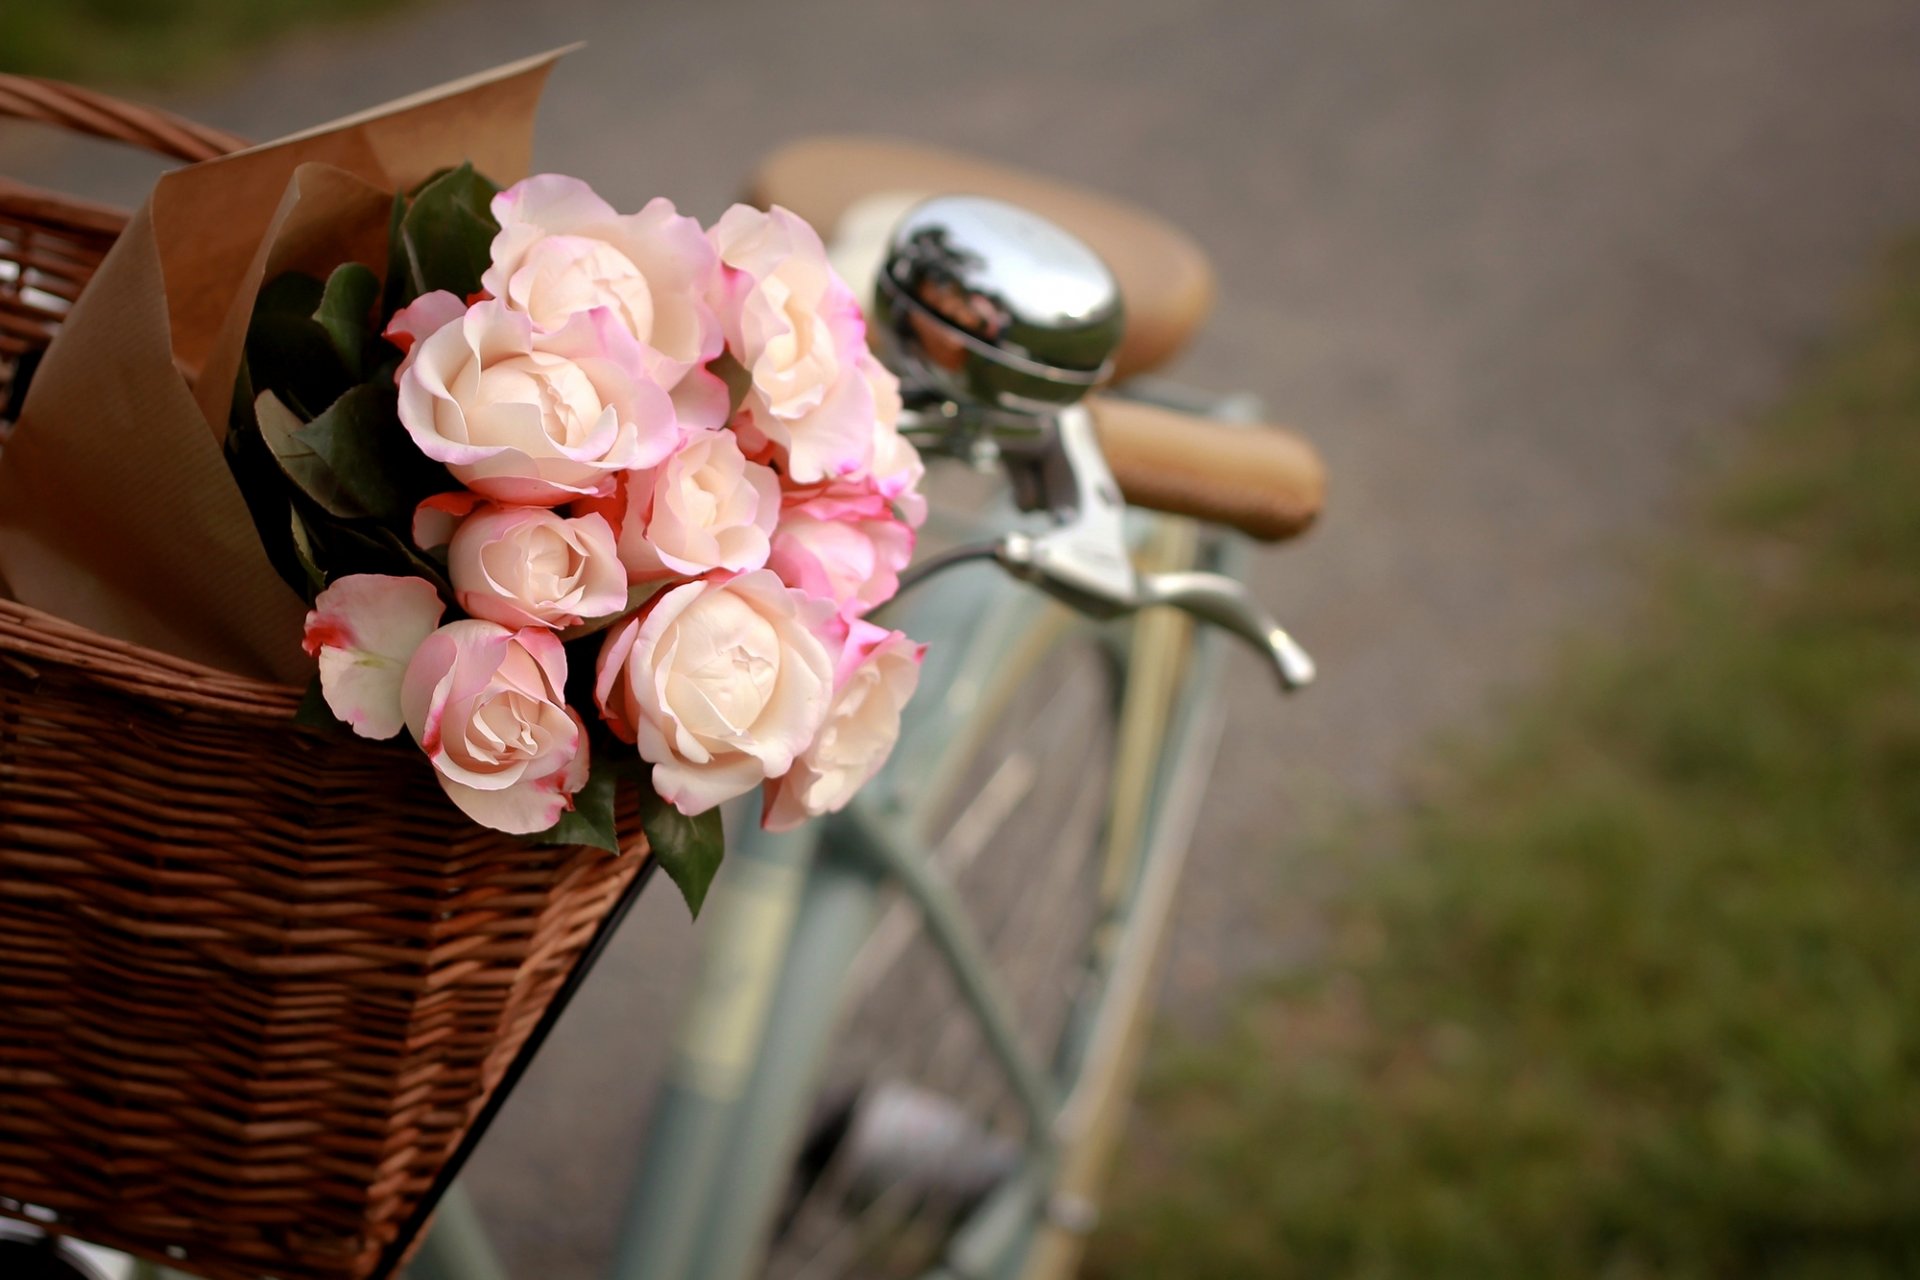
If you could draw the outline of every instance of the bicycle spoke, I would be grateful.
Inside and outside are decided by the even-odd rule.
[[[981,929],[982,942],[1010,997],[1021,1037],[1044,1063],[1052,1061],[1083,985],[1098,910],[1099,859],[1113,736],[1110,668],[1092,646],[1067,645],[1050,657],[1027,680],[1036,697],[1014,698],[942,822],[930,859]],[[799,1195],[776,1238],[766,1274],[783,1279],[914,1276],[936,1261],[950,1231],[983,1190],[970,1183],[967,1151],[1022,1142],[1026,1122],[1008,1081],[909,901],[890,902],[853,968],[826,1096],[853,1096],[851,1116],[889,1087],[921,1092],[965,1121],[976,1145],[923,1153],[911,1172],[857,1167],[851,1127]]]

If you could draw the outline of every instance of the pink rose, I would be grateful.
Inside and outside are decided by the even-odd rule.
[[[658,463],[677,447],[682,436],[671,400],[646,372],[644,350],[606,309],[577,313],[555,332],[537,331],[529,317],[496,300],[483,300],[415,340],[398,372],[398,416],[420,449],[474,491],[500,502],[554,506],[577,497],[611,492],[618,472]],[[419,334],[427,318],[449,314],[445,295],[428,294],[395,317],[387,332]]]
[[[865,472],[872,462],[875,415],[872,390],[859,365],[866,352],[863,317],[850,289],[834,275],[817,234],[802,219],[777,206],[766,212],[735,204],[708,233],[725,268],[718,306],[729,349],[750,379],[734,426],[745,435],[748,452],[757,452],[762,441],[784,454],[788,474],[801,485]]]
[[[576,313],[605,306],[645,348],[650,378],[673,394],[683,422],[718,428],[727,417],[725,387],[702,367],[722,351],[720,323],[708,299],[719,283],[719,259],[695,220],[679,215],[670,200],[655,198],[637,214],[621,215],[579,179],[548,173],[527,178],[495,196],[491,209],[502,228],[491,246],[492,264],[481,280],[485,290],[547,329],[559,329]]]
[[[925,648],[900,633],[855,620],[851,625],[836,672],[836,690],[826,719],[811,745],[796,759],[791,770],[766,784],[762,825],[772,831],[786,831],[819,814],[840,811],[881,768],[899,737],[902,710],[916,689]]]
[[[627,602],[627,575],[619,557],[611,527],[600,514],[566,517],[546,508],[506,508],[488,505],[467,517],[453,534],[448,549],[448,568],[459,604],[471,615],[512,627],[567,627],[623,611]]]
[[[768,566],[789,585],[819,599],[830,600],[844,617],[860,616],[891,598],[898,591],[899,575],[912,558],[914,531],[895,517],[887,500],[878,494],[827,492],[805,498],[785,511],[774,533]]]
[[[769,467],[746,460],[732,431],[719,430],[695,433],[682,448],[654,470],[629,473],[617,498],[590,502],[585,509],[610,512],[618,532],[618,551],[633,582],[676,576],[695,576],[717,569],[742,571],[764,567],[769,554],[771,535],[781,510],[779,479]]]
[[[667,590],[607,634],[597,666],[596,700],[609,726],[653,766],[653,785],[660,796],[685,814],[698,814],[787,771],[815,736],[828,707],[833,685],[833,660],[816,630],[825,623],[825,608],[788,589],[771,572],[761,571],[698,580]]]
[[[565,704],[566,661],[560,642],[551,632],[534,627],[517,631],[483,620],[458,620],[436,630],[421,643],[405,670],[401,693],[405,723],[434,766],[442,789],[465,814],[486,827],[518,835],[548,830],[572,804],[572,797],[586,782],[589,767],[585,729],[577,714]]]
[[[353,575],[341,578],[319,594],[305,621],[303,644],[308,653],[316,657],[322,694],[334,715],[361,736],[376,739],[392,738],[403,726],[400,691],[405,670],[417,649],[438,625],[445,607],[435,587],[421,578],[378,575]]]

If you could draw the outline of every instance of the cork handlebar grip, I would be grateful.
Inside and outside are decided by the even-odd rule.
[[[1088,402],[1103,450],[1123,495],[1131,504],[1229,525],[1259,540],[1275,542],[1298,536],[1314,522],[1323,506],[1326,483],[1325,467],[1316,450],[1300,436],[1282,428],[1223,423],[1141,403],[1094,396]]]

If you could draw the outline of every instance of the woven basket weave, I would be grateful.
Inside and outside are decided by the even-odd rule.
[[[293,728],[298,691],[228,675],[105,637],[0,599],[0,1213],[162,1260],[215,1280],[358,1280],[373,1273],[642,861],[636,814],[622,813],[631,856],[533,847],[465,822],[443,796],[418,750]],[[15,357],[44,345],[124,222],[119,212],[0,180],[0,402]],[[195,161],[235,150],[237,138],[66,86],[0,75],[0,114],[35,119]]]

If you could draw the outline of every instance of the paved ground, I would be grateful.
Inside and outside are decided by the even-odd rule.
[[[1384,798],[1435,731],[1470,725],[1568,629],[1611,625],[1624,570],[1658,530],[1687,479],[1726,446],[1824,331],[1888,237],[1920,221],[1920,10],[1908,0],[1620,0],[1607,6],[1535,0],[978,4],[628,5],[577,0],[442,0],[380,28],[291,47],[183,107],[256,136],[307,124],[453,74],[578,37],[593,42],[557,72],[541,138],[541,162],[587,176],[624,204],[664,191],[702,216],[718,212],[751,159],[789,136],[820,130],[888,130],[976,150],[1130,196],[1191,228],[1224,267],[1219,317],[1183,367],[1196,380],[1256,389],[1322,443],[1338,480],[1330,517],[1310,543],[1261,560],[1258,585],[1322,661],[1324,683],[1284,709],[1268,698],[1249,660],[1185,903],[1168,1007],[1213,1008],[1232,975],[1265,968],[1312,944],[1311,911],[1294,908],[1302,837],[1349,800]],[[677,903],[658,894],[601,972],[550,1060],[530,1078],[477,1176],[488,1212],[510,1224],[528,1275],[582,1276],[600,1249],[639,1115],[630,1084],[686,938]],[[96,165],[3,136],[7,165],[79,188],[137,195],[138,176],[109,183]]]

